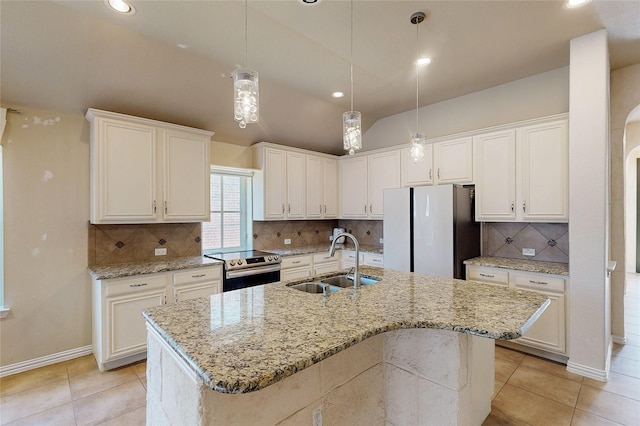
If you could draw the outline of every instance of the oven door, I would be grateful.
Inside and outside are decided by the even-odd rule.
[[[223,291],[230,291],[248,287],[266,284],[274,282],[280,281],[280,264],[265,266],[253,267],[235,271],[226,271],[223,280]]]

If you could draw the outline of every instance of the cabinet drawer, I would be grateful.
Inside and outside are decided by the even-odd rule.
[[[565,279],[551,276],[547,276],[544,274],[531,274],[512,272],[511,277],[511,281],[515,287],[543,291],[548,291],[560,293],[564,293],[565,289]]]
[[[311,265],[312,259],[312,255],[307,255],[305,256],[300,256],[286,257],[282,258],[281,269],[295,268],[298,267],[307,266]]]
[[[363,264],[365,265],[383,267],[384,262],[384,258],[383,255],[379,254],[369,253],[364,253],[364,259]]]
[[[340,251],[336,250],[333,257],[331,256],[327,253],[326,252],[314,254],[313,257],[313,261],[314,265],[330,262],[335,262],[340,260]]]
[[[343,262],[354,263],[355,263],[356,256],[355,251],[351,250],[343,250],[342,253],[342,258]],[[359,258],[360,262],[364,261],[363,260],[363,253],[360,253]]]
[[[173,284],[176,285],[187,284],[205,281],[220,280],[222,276],[221,269],[220,265],[215,267],[199,268],[195,268],[187,270],[183,272],[177,272],[173,274]]]
[[[167,276],[164,274],[148,274],[146,275],[142,275],[131,278],[115,279],[103,280],[102,282],[105,286],[105,295],[109,296],[146,291],[152,289],[162,289],[167,287]]]
[[[487,268],[471,267],[467,266],[467,280],[472,280],[490,283],[508,285],[509,281],[509,275],[508,271],[504,270],[491,269]]]
[[[296,268],[291,268],[281,271],[281,281],[285,281],[289,280],[306,278],[311,276],[311,271],[310,267],[300,267]]]

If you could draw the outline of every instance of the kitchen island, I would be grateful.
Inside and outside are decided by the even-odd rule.
[[[494,377],[494,339],[512,339],[520,337],[540,315],[549,303],[546,297],[531,292],[501,288],[475,282],[424,276],[372,267],[363,267],[361,273],[381,278],[380,282],[357,289],[345,288],[325,297],[288,288],[286,281],[148,309],[144,313],[148,328],[147,395],[147,424],[309,424],[351,424],[480,424],[489,413]]]

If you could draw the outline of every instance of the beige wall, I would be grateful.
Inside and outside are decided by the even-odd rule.
[[[618,262],[616,269],[612,274],[611,283],[612,325],[612,334],[615,340],[619,342],[623,341],[625,333],[624,326],[624,289],[625,275],[627,268],[625,256],[625,236],[630,234],[625,230],[624,205],[624,185],[625,169],[624,164],[627,151],[624,136],[629,115],[640,103],[640,63],[611,72],[611,107],[610,124],[611,166],[611,259]]]
[[[243,168],[252,168],[252,152],[251,148],[217,141],[211,141],[210,160],[212,165],[232,167]]]
[[[625,224],[624,230],[625,236],[625,267],[626,272],[636,272],[636,235],[637,227],[636,223],[637,219],[637,159],[640,158],[640,121],[631,122],[626,126],[625,133],[626,156],[625,159],[625,180],[624,184]],[[640,104],[637,108],[640,109]]]

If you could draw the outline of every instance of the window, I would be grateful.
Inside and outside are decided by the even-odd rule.
[[[210,177],[211,196],[210,203],[210,221],[202,223],[202,245],[203,253],[213,253],[251,250],[251,244],[251,190],[251,173],[246,171],[216,167],[212,169]]]

